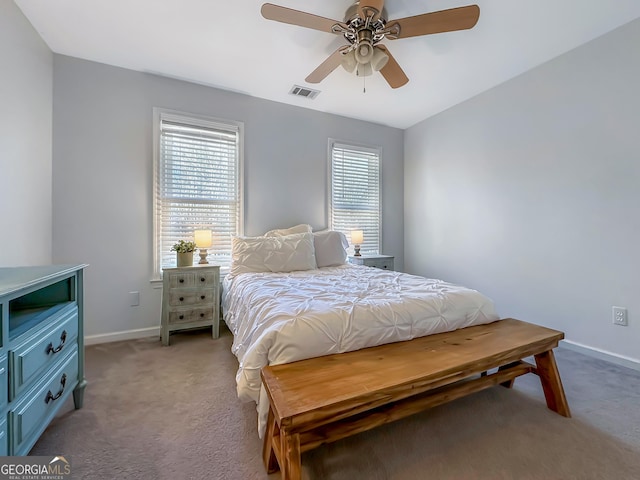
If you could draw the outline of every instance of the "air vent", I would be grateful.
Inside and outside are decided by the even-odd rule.
[[[289,93],[293,95],[304,97],[310,99],[314,99],[320,92],[319,90],[315,90],[299,86],[300,85],[294,85]]]

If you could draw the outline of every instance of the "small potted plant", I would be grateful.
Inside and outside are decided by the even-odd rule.
[[[177,267],[193,266],[193,253],[196,248],[195,242],[191,241],[180,240],[172,246],[171,250],[177,252]]]

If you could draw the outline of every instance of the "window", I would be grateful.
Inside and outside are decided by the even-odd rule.
[[[330,193],[329,198],[330,228],[343,232],[350,240],[350,230],[362,230],[364,234],[364,241],[361,245],[361,253],[379,253],[381,249],[381,212],[380,189],[380,175],[381,149],[354,145],[349,145],[330,140],[329,148],[330,166]]]
[[[233,235],[242,235],[242,162],[243,124],[187,115],[160,109],[154,109],[154,130],[155,134],[154,157],[154,279],[159,279],[163,268],[176,266],[176,254],[170,249],[179,239],[192,240],[196,229],[212,229],[213,245],[208,250],[208,262],[226,268],[231,264],[231,242]]]

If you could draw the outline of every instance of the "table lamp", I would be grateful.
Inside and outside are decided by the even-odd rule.
[[[208,264],[207,257],[208,253],[207,248],[211,247],[212,243],[212,234],[211,230],[195,230],[194,234],[194,238],[196,247],[200,249],[199,255],[200,259],[199,264]]]
[[[350,232],[351,240],[351,241],[354,246],[354,256],[361,256],[360,251],[360,246],[363,242],[363,231],[361,230],[354,230]]]

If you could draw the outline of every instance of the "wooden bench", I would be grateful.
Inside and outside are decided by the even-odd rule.
[[[270,403],[267,427],[264,439],[263,458],[267,472],[272,473],[280,469],[284,480],[297,480],[301,478],[301,453],[317,447],[407,416],[498,384],[511,388],[516,377],[529,373],[537,374],[540,378],[548,408],[566,417],[571,417],[552,349],[565,337],[562,332],[512,319],[505,319],[492,323],[365,349],[263,368],[261,375]],[[521,359],[534,355],[535,365]]]

